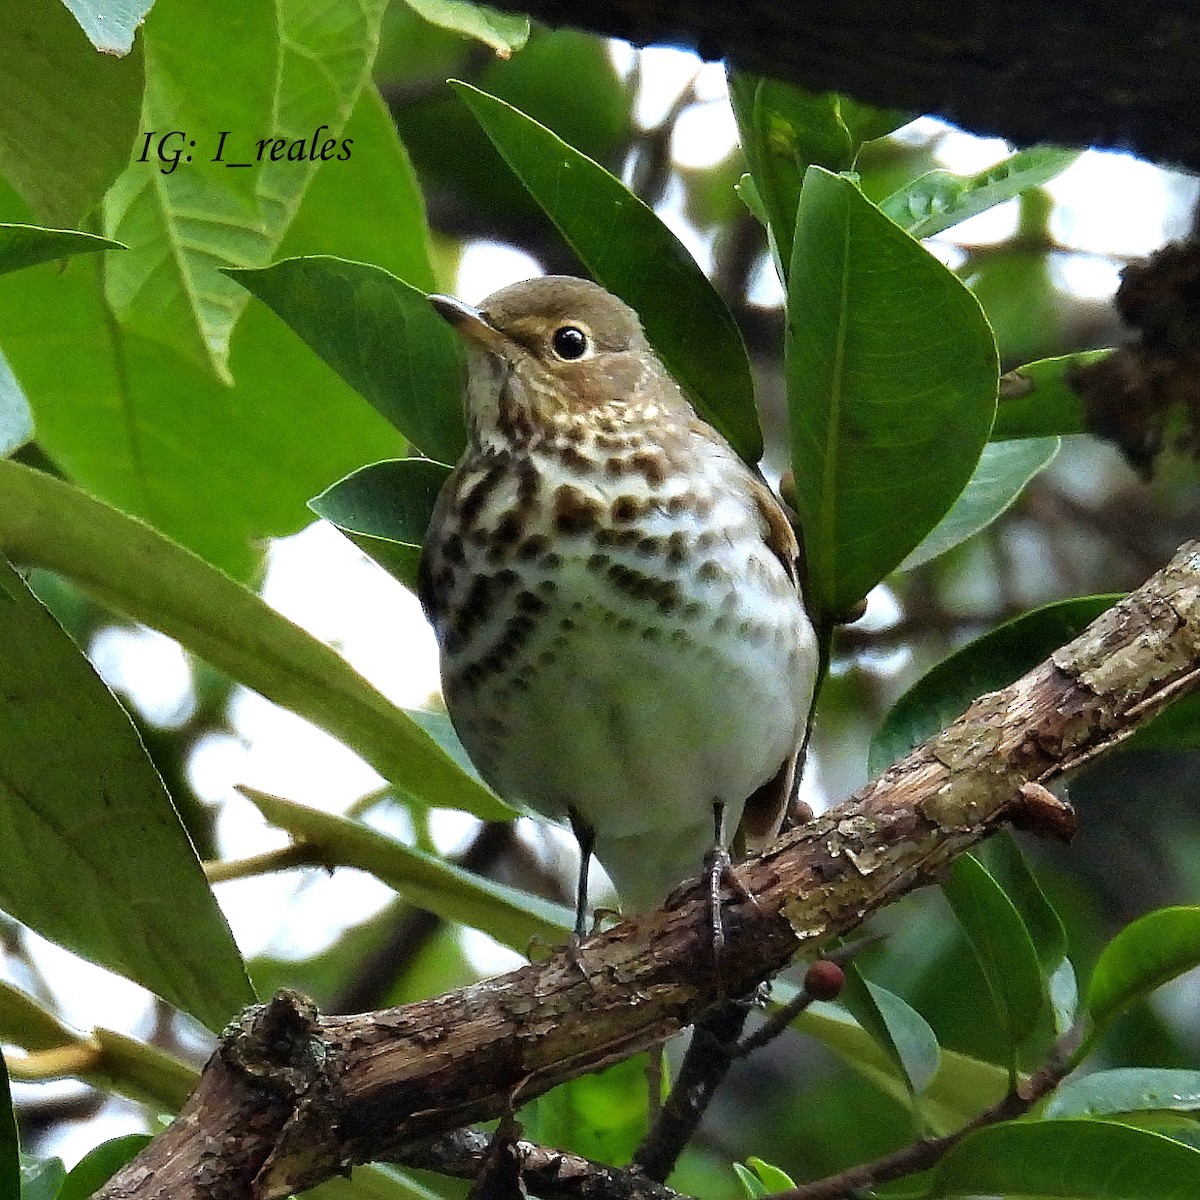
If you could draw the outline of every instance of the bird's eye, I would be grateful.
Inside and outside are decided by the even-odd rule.
[[[572,361],[580,359],[588,352],[590,345],[588,337],[580,328],[570,325],[565,325],[558,328],[552,335],[551,344],[556,355],[561,359],[567,361]]]

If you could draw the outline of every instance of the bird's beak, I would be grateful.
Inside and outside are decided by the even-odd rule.
[[[429,294],[428,300],[436,312],[466,341],[489,353],[506,357],[510,346],[509,340],[489,322],[481,311],[453,297],[439,294]]]

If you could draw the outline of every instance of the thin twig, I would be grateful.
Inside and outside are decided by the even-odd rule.
[[[726,1002],[695,1023],[690,1043],[677,1077],[656,1121],[634,1153],[632,1164],[649,1178],[661,1182],[669,1176],[700,1123],[714,1095],[734,1061],[734,1053],[754,1000],[752,996]]]
[[[874,1189],[885,1182],[930,1169],[955,1145],[969,1134],[981,1128],[1023,1115],[1061,1083],[1072,1068],[1072,1054],[1080,1039],[1082,1030],[1076,1026],[1056,1042],[1042,1067],[998,1102],[952,1133],[940,1137],[923,1139],[869,1163],[781,1192],[771,1194],[768,1200],[840,1200],[861,1191]]]
[[[285,846],[241,859],[231,860],[207,861],[202,865],[208,883],[213,884],[254,877],[304,866],[326,866],[316,845],[303,839],[296,839]]]
[[[817,999],[802,987],[792,999],[772,1013],[757,1030],[736,1046],[732,1052],[734,1058],[744,1057],[769,1043],[790,1027],[793,1021]],[[841,966],[851,961],[860,953],[881,940],[880,935],[871,935],[848,943],[822,955],[821,959]]]

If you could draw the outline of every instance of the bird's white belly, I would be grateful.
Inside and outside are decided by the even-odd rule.
[[[737,586],[740,611],[753,636],[744,635],[739,622],[716,633],[711,612],[686,624],[667,618],[622,628],[612,609],[582,588],[576,596],[560,587],[554,609],[568,620],[544,620],[527,648],[532,664],[525,688],[501,681],[477,697],[490,716],[483,737],[467,721],[459,722],[460,735],[480,770],[499,793],[558,819],[573,808],[596,832],[596,851],[626,903],[637,909],[657,901],[685,876],[696,873],[713,841],[714,804],[723,803],[728,832],[736,829],[747,796],[774,776],[802,738],[812,690],[812,634],[800,602],[782,603],[775,589],[757,596],[743,579]]]

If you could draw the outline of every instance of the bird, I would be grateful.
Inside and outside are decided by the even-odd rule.
[[[768,485],[694,409],[649,343],[636,311],[594,282],[570,276],[542,276],[501,288],[474,307],[447,295],[428,299],[465,343],[468,444],[436,500],[418,569],[418,596],[438,640],[442,691],[450,719],[477,770],[498,795],[554,820],[569,822],[580,847],[574,934],[585,936],[589,864],[593,853],[606,870],[627,914],[655,908],[679,883],[707,864],[714,949],[722,947],[721,885],[747,896],[731,866],[730,844],[743,853],[775,838],[794,790],[818,671],[817,641],[801,590],[799,545],[788,514]]]

